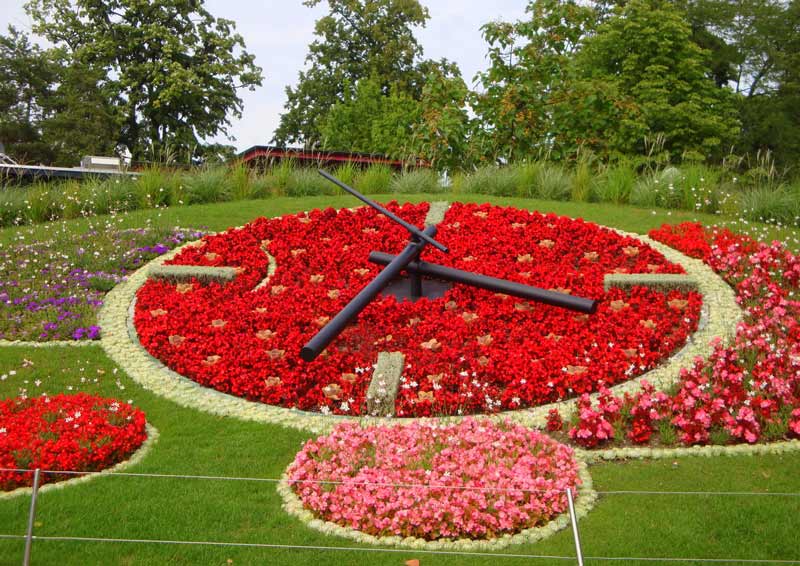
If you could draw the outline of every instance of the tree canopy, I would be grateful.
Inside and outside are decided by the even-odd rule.
[[[136,159],[171,152],[194,152],[206,138],[226,133],[232,116],[241,116],[242,103],[237,91],[241,88],[252,88],[262,83],[261,69],[255,65],[254,57],[245,51],[244,42],[232,21],[214,17],[204,8],[201,0],[161,0],[146,2],[137,0],[32,0],[25,6],[35,23],[34,29],[62,50],[73,62],[89,67],[98,79],[97,86],[112,106],[113,120],[118,126],[117,141],[128,148]]]
[[[423,26],[429,17],[428,11],[416,0],[328,0],[329,14],[316,22],[315,31],[317,38],[310,45],[306,60],[309,68],[299,73],[297,87],[286,87],[287,100],[286,108],[275,134],[275,141],[282,144],[299,143],[312,147],[321,144],[323,124],[329,111],[338,103],[354,97],[353,91],[362,79],[377,81],[382,96],[405,94],[418,100],[426,68],[418,62],[423,50],[413,34],[413,28]],[[305,0],[304,5],[311,7],[318,5],[322,0]]]

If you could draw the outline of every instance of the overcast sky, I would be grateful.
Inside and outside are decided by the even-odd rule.
[[[267,144],[279,122],[279,117],[286,100],[285,87],[296,83],[298,71],[303,67],[308,45],[312,40],[315,21],[326,13],[327,5],[323,3],[313,9],[305,7],[300,0],[205,0],[206,7],[215,16],[233,20],[244,39],[248,51],[255,55],[257,64],[263,69],[264,85],[253,92],[241,91],[244,106],[242,119],[233,120],[230,132],[236,140],[231,142],[240,151],[254,145]],[[508,21],[522,18],[527,0],[423,0],[431,15],[426,28],[418,29],[415,33],[423,48],[425,57],[439,60],[443,57],[457,62],[467,83],[471,85],[475,74],[487,67],[486,46],[480,34],[480,27],[487,22],[500,19]],[[0,0],[0,27],[4,33],[9,24],[30,32],[31,23],[23,8],[25,0]]]

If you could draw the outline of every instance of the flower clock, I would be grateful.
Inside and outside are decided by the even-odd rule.
[[[482,414],[533,407],[574,397],[631,379],[653,368],[682,346],[698,325],[703,297],[690,289],[608,285],[609,277],[631,274],[676,276],[684,270],[641,241],[581,220],[488,205],[454,204],[444,208],[421,204],[389,204],[389,210],[415,226],[436,224],[435,239],[449,249],[448,255],[428,246],[419,258],[450,269],[471,272],[598,303],[592,315],[471,286],[424,280],[437,290],[412,301],[388,290],[373,300],[310,362],[299,353],[382,269],[368,260],[371,252],[400,255],[409,242],[405,230],[371,208],[340,210],[329,209],[269,219],[264,218],[190,244],[139,289],[134,312],[135,331],[147,352],[178,373],[206,387],[261,403],[327,414],[359,415],[376,414],[406,417]]]

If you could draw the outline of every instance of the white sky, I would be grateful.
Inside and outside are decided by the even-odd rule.
[[[312,40],[315,21],[327,12],[327,5],[323,3],[313,9],[305,7],[300,0],[205,0],[206,7],[214,16],[234,20],[249,52],[255,55],[257,64],[262,67],[264,76],[263,86],[253,92],[241,91],[244,106],[242,118],[232,121],[231,133],[235,141],[215,140],[235,145],[240,151],[253,145],[267,144],[279,122],[279,117],[285,102],[285,87],[296,83],[298,71],[303,67],[308,45]],[[514,21],[523,17],[527,0],[421,0],[427,6],[431,16],[426,28],[416,30],[416,35],[424,50],[424,57],[438,60],[443,57],[458,63],[465,81],[470,85],[477,72],[486,68],[486,45],[480,34],[480,26],[494,20]],[[24,0],[0,0],[0,29],[4,35],[8,24],[30,32],[31,23],[23,8]]]

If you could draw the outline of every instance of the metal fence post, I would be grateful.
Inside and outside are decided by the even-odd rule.
[[[23,562],[23,566],[29,566],[30,562],[30,558],[33,535],[37,496],[38,492],[40,476],[40,470],[38,467],[34,472],[31,501],[30,506],[24,554]]]
[[[573,497],[571,488],[567,488],[566,492],[568,503],[570,518],[574,539],[578,566],[584,566],[583,557],[581,546],[576,513],[575,512]]]

